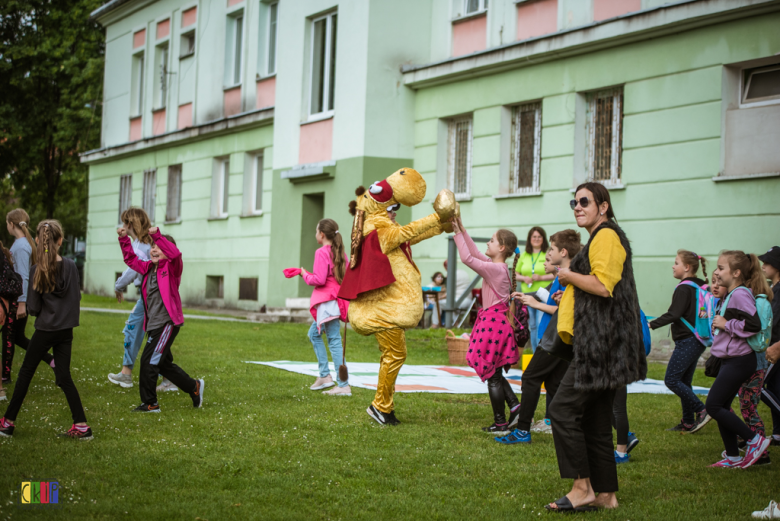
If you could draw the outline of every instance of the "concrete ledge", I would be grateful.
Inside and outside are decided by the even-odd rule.
[[[322,162],[298,165],[288,170],[281,171],[281,179],[287,179],[293,183],[305,182],[332,178],[335,174],[336,161],[331,160]]]

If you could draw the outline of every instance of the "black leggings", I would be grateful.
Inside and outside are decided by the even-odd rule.
[[[616,390],[613,402],[612,425],[617,430],[617,445],[628,445],[629,422],[627,414],[627,387],[625,386]]]
[[[529,431],[540,396],[542,383],[546,387],[547,408],[546,415],[549,414],[549,406],[568,367],[568,362],[549,354],[543,349],[537,349],[522,376],[522,382],[521,393],[522,397],[517,428],[525,431]]]
[[[708,414],[717,421],[721,436],[728,456],[738,457],[739,453],[737,435],[746,440],[750,440],[756,435],[743,421],[730,411],[731,405],[741,386],[756,370],[756,354],[751,352],[746,355],[723,359],[719,373],[708,394],[705,406]]]
[[[494,419],[495,423],[501,425],[507,423],[505,412],[505,402],[509,407],[510,410],[520,404],[511,386],[502,373],[503,369],[499,367],[487,381],[490,400],[494,415]]]
[[[63,391],[69,405],[74,423],[87,422],[79,394],[70,374],[70,366],[73,335],[72,328],[58,331],[46,331],[36,330],[31,339],[22,364],[10,403],[4,417],[13,422],[16,418],[26,395],[39,363],[50,348],[53,350],[55,363],[55,377],[56,383]]]
[[[17,302],[10,303],[5,325],[2,329],[2,378],[9,381],[11,377],[11,371],[15,352],[14,345],[17,345],[26,351],[31,340],[26,337],[25,330],[28,318],[27,315],[21,319],[15,318],[19,307]],[[49,365],[53,359],[52,355],[47,352],[43,356],[42,361]]]

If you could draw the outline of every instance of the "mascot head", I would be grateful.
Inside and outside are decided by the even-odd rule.
[[[357,197],[355,201],[350,202],[350,213],[354,214],[359,209],[369,215],[383,211],[397,210],[400,205],[413,206],[420,203],[424,198],[426,191],[426,184],[419,172],[410,168],[402,168],[384,180],[373,183],[367,190],[360,186],[356,191]]]

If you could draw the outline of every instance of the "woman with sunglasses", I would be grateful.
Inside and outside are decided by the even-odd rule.
[[[629,384],[645,378],[647,370],[640,319],[640,313],[633,273],[631,248],[625,234],[616,222],[608,191],[601,183],[589,182],[579,186],[571,203],[578,226],[587,230],[590,235],[588,243],[572,261],[570,267],[559,269],[558,280],[567,287],[560,302],[558,328],[561,341],[572,346],[573,358],[550,406],[550,416],[561,478],[574,480],[571,492],[545,507],[554,512],[589,511],[599,508],[616,508],[618,484],[612,441],[612,411],[615,391]]]

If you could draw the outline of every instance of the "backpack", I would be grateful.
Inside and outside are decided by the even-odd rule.
[[[712,325],[715,315],[715,298],[709,291],[708,285],[700,286],[691,281],[683,281],[677,286],[684,285],[692,287],[696,290],[697,303],[695,325],[691,325],[684,317],[680,318],[684,325],[693,333],[697,340],[706,347],[710,347],[713,341],[712,334]]]
[[[640,318],[642,326],[643,339],[643,343],[647,357],[651,351],[652,344],[651,339],[650,330],[647,318],[643,311],[640,308]]]
[[[9,301],[15,301],[23,292],[22,277],[17,273],[16,273],[11,264],[2,253],[0,253],[2,266],[0,269],[0,297]]]
[[[754,352],[760,353],[764,352],[768,348],[771,337],[771,330],[773,319],[773,315],[771,305],[766,296],[762,294],[755,298],[751,290],[742,285],[735,289],[743,289],[749,292],[750,296],[753,297],[761,323],[761,330],[747,339],[747,342]],[[725,314],[731,294],[724,298],[721,308]]]

